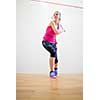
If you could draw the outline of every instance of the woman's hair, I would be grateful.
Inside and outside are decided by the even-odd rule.
[[[61,20],[61,13],[59,11],[55,11],[52,18],[54,19],[55,14],[59,14],[59,20]]]

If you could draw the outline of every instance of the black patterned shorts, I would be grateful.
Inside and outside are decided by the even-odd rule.
[[[55,63],[59,62],[58,61],[57,56],[57,48],[55,43],[50,43],[47,41],[42,41],[42,44],[45,49],[49,52],[51,57],[55,57],[56,59],[55,58]]]

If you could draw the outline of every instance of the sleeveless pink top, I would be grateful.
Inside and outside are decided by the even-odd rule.
[[[47,41],[51,43],[56,43],[56,34],[53,30],[51,26],[48,26],[46,30],[46,32],[43,38],[43,41]]]

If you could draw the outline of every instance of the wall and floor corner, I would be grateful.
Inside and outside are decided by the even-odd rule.
[[[61,22],[66,31],[67,32],[63,33],[57,37],[58,41],[58,48],[59,68],[60,73],[82,73],[83,69],[82,59],[83,55],[82,53],[83,47],[82,49],[83,43],[83,39],[82,34],[83,36],[82,23],[83,25],[82,20],[83,14],[82,9],[78,8],[60,5],[49,4],[49,3],[38,2],[30,0],[16,0],[16,23],[17,21],[16,30],[16,73],[24,73],[41,74],[39,73],[45,74],[49,71],[49,67],[48,62],[49,53],[46,52],[42,46],[42,43],[41,43],[43,35],[44,35],[45,31],[46,28],[51,19],[53,12],[56,10],[60,11],[62,15],[61,18],[62,18]],[[80,6],[82,6],[82,0],[60,0],[55,0],[55,2],[65,4],[70,4]],[[44,1],[52,2],[54,1],[52,0],[46,0]]]

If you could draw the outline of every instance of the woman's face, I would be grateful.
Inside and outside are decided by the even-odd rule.
[[[60,16],[58,12],[55,12],[54,15],[54,19],[57,21],[59,21]]]

